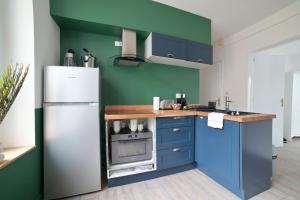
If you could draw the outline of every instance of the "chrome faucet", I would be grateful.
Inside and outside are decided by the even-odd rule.
[[[228,95],[226,95],[225,98],[225,108],[226,112],[229,112],[229,106],[232,101],[230,100]]]

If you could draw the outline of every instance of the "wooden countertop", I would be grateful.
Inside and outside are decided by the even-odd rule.
[[[105,120],[128,119],[154,118],[166,117],[185,116],[208,116],[208,112],[188,110],[165,110],[153,111],[152,109],[152,105],[124,105],[118,106],[120,105],[116,106],[106,106],[105,111]],[[276,115],[268,114],[253,114],[249,115],[245,115],[237,116],[225,115],[223,119],[228,120],[240,122],[248,122],[268,120],[275,118],[276,118]]]
[[[27,153],[31,151],[36,147],[34,146],[29,146],[27,147],[20,147],[6,148],[2,153],[5,157],[3,161],[0,161],[0,170],[17,160],[17,159],[21,157]]]

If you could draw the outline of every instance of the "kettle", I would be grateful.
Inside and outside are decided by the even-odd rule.
[[[83,48],[83,51],[87,54],[81,57],[83,67],[90,67],[92,68],[97,66],[95,66],[96,62],[96,58],[85,48]]]

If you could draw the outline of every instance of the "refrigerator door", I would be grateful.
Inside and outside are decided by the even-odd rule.
[[[44,68],[44,102],[95,102],[99,102],[99,69],[97,68],[70,67],[55,66],[49,66]]]
[[[99,106],[98,103],[82,104],[76,103],[78,104],[63,104],[45,105],[44,108],[44,191],[45,199],[53,199],[87,193],[99,190],[101,189],[100,156]]]

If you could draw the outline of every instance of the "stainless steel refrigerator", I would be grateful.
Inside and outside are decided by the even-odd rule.
[[[44,193],[45,199],[53,199],[77,195],[96,191],[101,189],[100,136],[99,89],[99,68],[94,68],[50,66],[44,68],[44,102],[43,106],[44,118]]]

